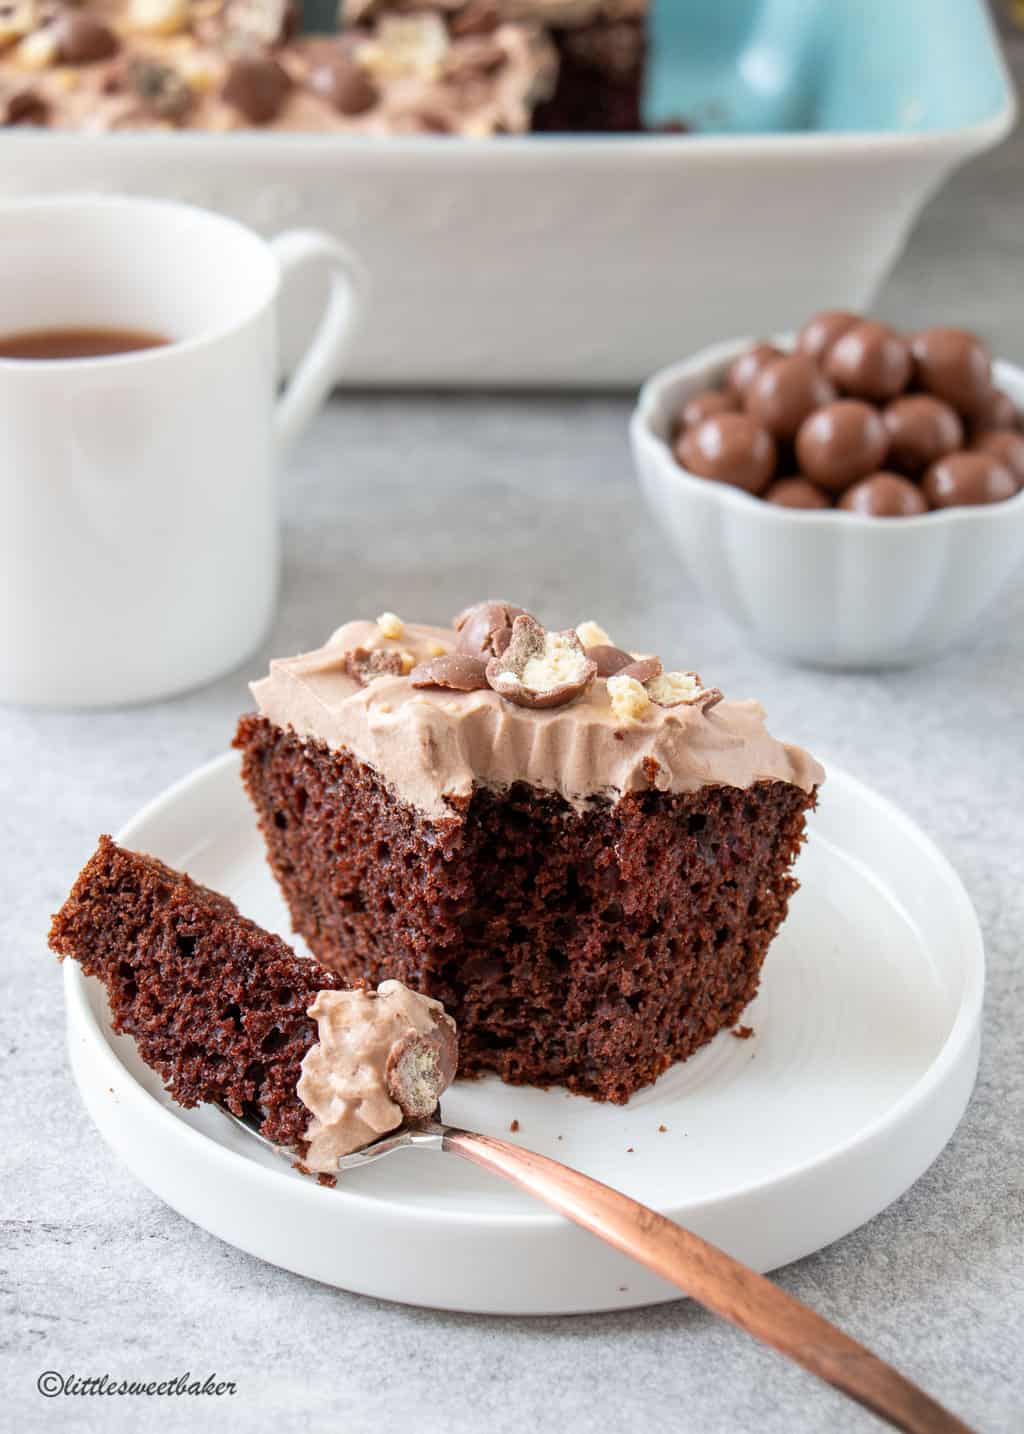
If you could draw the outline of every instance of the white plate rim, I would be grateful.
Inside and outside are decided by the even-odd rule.
[[[856,1152],[881,1137],[926,1102],[954,1066],[966,1056],[980,1026],[985,984],[984,942],[976,912],[957,872],[932,839],[899,807],[836,764],[826,764],[830,785],[844,785],[861,801],[872,805],[922,848],[944,878],[949,897],[956,905],[969,946],[963,953],[963,986],[955,1018],[941,1047],[931,1064],[884,1112],[843,1141],[774,1174],[720,1191],[705,1199],[663,1206],[664,1214],[689,1217],[765,1191],[776,1191]],[[563,1225],[563,1217],[540,1206],[520,1213],[411,1206],[397,1199],[335,1187],[326,1189],[312,1180],[294,1180],[283,1165],[280,1170],[258,1163],[210,1138],[147,1091],[118,1057],[88,1002],[86,978],[76,961],[64,961],[64,984],[68,1018],[88,1038],[104,1065],[118,1073],[130,1097],[144,1111],[180,1134],[228,1169],[276,1189],[286,1180],[292,1198],[307,1202],[343,1200],[353,1208],[400,1221],[472,1227],[488,1224],[511,1230],[538,1232]],[[144,805],[119,831],[115,840],[130,847],[136,833],[205,783],[213,784],[241,760],[235,752],[224,753],[192,770]]]

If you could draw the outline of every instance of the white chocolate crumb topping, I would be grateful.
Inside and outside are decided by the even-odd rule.
[[[590,619],[579,624],[576,629],[576,633],[584,648],[596,646],[611,646],[615,645],[607,632],[597,623]]]
[[[607,679],[607,688],[613,713],[619,720],[632,722],[642,720],[650,711],[652,704],[650,697],[642,684],[634,678],[619,673]]]
[[[652,678],[644,685],[651,700],[661,706],[669,707],[684,703],[690,703],[700,696],[704,690],[696,673],[688,671],[663,672]]]
[[[0,7],[0,44],[5,44],[27,35],[34,30],[41,20],[36,0],[6,0]]]
[[[20,41],[11,57],[19,67],[29,70],[45,70],[55,64],[58,57],[59,46],[56,34],[52,29],[43,28],[33,32]]]
[[[402,638],[405,631],[405,624],[394,612],[386,611],[377,618],[377,626],[381,636],[393,640]]]
[[[186,28],[191,18],[190,0],[132,0],[129,16],[129,22],[132,29],[140,33],[167,36],[177,34]]]
[[[373,39],[360,46],[358,52],[359,63],[382,80],[408,75],[428,80],[437,79],[450,43],[446,24],[439,14],[424,13],[405,15],[385,15],[378,21]]]
[[[522,686],[533,692],[547,692],[563,686],[577,684],[586,678],[587,660],[584,654],[560,632],[545,632],[543,653],[529,658],[525,664],[519,681]]]

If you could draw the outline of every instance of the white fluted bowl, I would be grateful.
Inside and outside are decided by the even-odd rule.
[[[722,383],[729,362],[756,340],[747,338],[716,345],[655,374],[643,385],[631,423],[631,443],[641,487],[653,513],[703,593],[722,608],[761,647],[787,659],[836,668],[899,666],[924,661],[966,640],[1024,562],[1024,489],[1010,500],[985,506],[953,508],[905,519],[868,518],[838,510],[793,510],[761,501],[736,488],[689,474],[676,463],[670,445],[672,420],[686,397]],[[1024,410],[1024,370],[1002,361],[995,366],[995,380]],[[792,344],[785,336],[774,340],[782,348]]]

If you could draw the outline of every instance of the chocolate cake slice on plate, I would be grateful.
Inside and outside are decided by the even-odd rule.
[[[162,1076],[173,1099],[186,1108],[213,1101],[250,1120],[269,1141],[294,1149],[305,1167],[329,1176],[341,1156],[398,1127],[404,1118],[428,1116],[456,1072],[457,1046],[454,1025],[437,1004],[388,979],[374,990],[345,990],[342,978],[292,951],[284,941],[241,916],[231,901],[154,858],[122,849],[105,835],[52,923],[49,945],[62,958],[71,956],[107,989],[114,1030],[133,1036],[142,1060]]]
[[[691,672],[665,671],[659,658],[622,651],[593,623],[551,632],[510,603],[489,600],[464,611],[450,630],[407,624],[393,614],[345,625],[314,653],[272,663],[269,676],[252,687],[260,712],[242,718],[235,740],[270,858],[295,926],[324,965],[349,980],[375,982],[388,974],[443,1003],[459,1023],[461,1075],[494,1071],[511,1083],[554,1084],[618,1103],[733,1024],[756,992],[763,960],[796,885],[791,870],[823,772],[812,757],[769,736],[758,703],[725,701]]]

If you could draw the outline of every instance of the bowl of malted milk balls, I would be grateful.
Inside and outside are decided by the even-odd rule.
[[[763,647],[789,659],[834,667],[897,666],[928,659],[964,640],[995,607],[1010,578],[1024,563],[1024,370],[993,360],[981,339],[963,329],[942,324],[905,335],[878,321],[838,310],[814,314],[794,336],[719,344],[652,376],[642,388],[630,429],[639,480],[650,507],[698,585]]]

